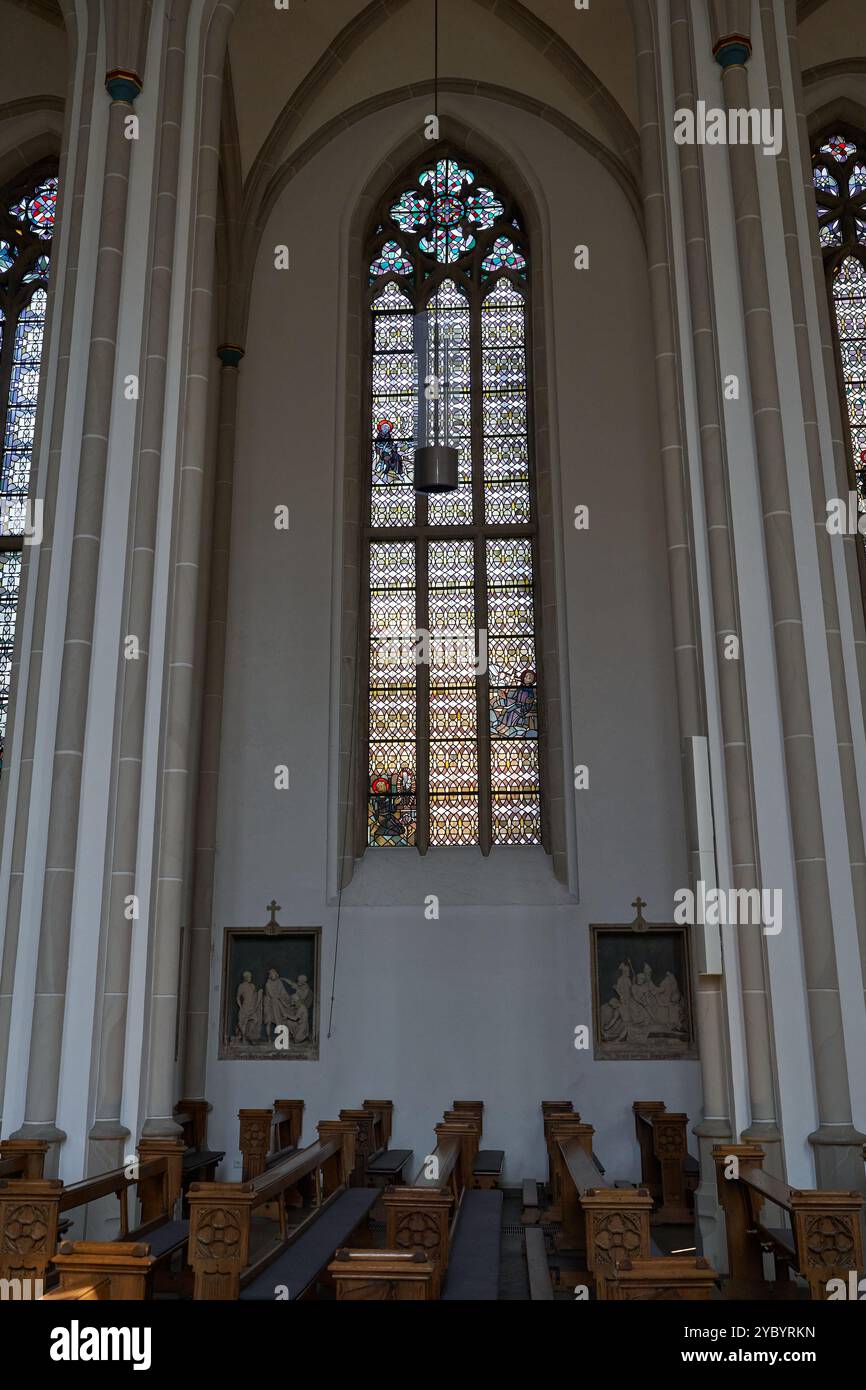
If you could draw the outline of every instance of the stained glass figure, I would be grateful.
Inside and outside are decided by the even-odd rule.
[[[414,180],[402,180],[383,202],[371,245],[372,465],[369,514],[370,678],[368,734],[368,843],[378,846],[541,844],[539,669],[535,641],[534,509],[532,501],[525,286],[530,271],[518,211],[491,182],[458,158],[445,156],[421,168]],[[416,445],[447,444],[459,450],[458,489],[452,494],[416,499],[411,489],[411,463]],[[412,273],[379,289],[374,280],[397,269],[405,259]],[[416,238],[417,254],[407,255],[407,237]]]
[[[0,633],[0,764],[2,768],[21,567],[21,552],[28,523],[28,509],[47,302],[44,286],[48,278],[50,245],[55,226],[58,180],[54,175],[40,177],[0,197],[0,413]]]

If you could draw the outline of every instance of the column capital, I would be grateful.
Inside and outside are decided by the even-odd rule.
[[[745,66],[752,56],[752,45],[749,37],[742,34],[731,34],[723,37],[713,46],[713,54],[716,61],[724,70],[734,66]]]
[[[142,89],[143,83],[141,78],[134,72],[122,69],[114,69],[106,72],[105,87],[112,100],[119,101],[134,102]]]
[[[234,344],[221,344],[217,349],[217,355],[224,366],[232,366],[237,367],[244,356],[245,352],[243,348]]]

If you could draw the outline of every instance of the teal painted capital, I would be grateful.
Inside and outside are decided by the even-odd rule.
[[[245,354],[243,348],[239,346],[230,344],[219,345],[217,351],[217,355],[220,359],[223,365],[237,367]]]
[[[120,101],[133,102],[141,92],[143,83],[138,75],[130,71],[119,69],[106,73],[105,83],[106,89],[112,100]]]
[[[745,66],[751,57],[752,51],[751,39],[747,36],[736,34],[724,37],[713,47],[713,53],[717,62],[724,70],[733,66]]]

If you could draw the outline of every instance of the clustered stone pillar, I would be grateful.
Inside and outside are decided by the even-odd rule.
[[[224,4],[216,9],[207,34],[202,80],[201,130],[190,287],[190,309],[182,433],[185,448],[177,501],[176,548],[171,593],[170,628],[154,915],[152,923],[152,969],[149,1008],[146,1117],[142,1132],[149,1136],[177,1134],[179,1127],[172,1117],[176,1088],[176,1046],[180,989],[181,941],[191,862],[187,831],[193,805],[196,747],[193,735],[196,686],[195,664],[198,630],[199,575],[206,495],[208,397],[213,351],[215,260],[215,227],[219,180],[219,140],[224,54],[234,8]]]
[[[707,552],[709,559],[713,621],[718,655],[717,674],[724,752],[725,786],[734,888],[750,890],[760,887],[744,669],[744,659],[724,660],[724,646],[728,637],[741,637],[739,602],[731,522],[721,390],[722,378],[715,333],[711,270],[702,163],[698,145],[678,146],[688,275],[688,289],[700,443]],[[776,1112],[764,938],[758,926],[739,926],[737,940],[744,1015],[751,1120],[745,1135],[772,1147],[766,1167],[781,1176],[780,1132]],[[675,105],[677,109],[694,109],[697,97],[692,52],[691,9],[686,0],[671,0],[670,13]],[[732,1132],[712,1134],[723,1126],[712,1120],[705,1095],[704,1137],[721,1142]]]
[[[126,137],[125,124],[142,83],[134,73],[111,71],[105,81],[111,101],[103,178],[96,279],[84,411],[55,748],[25,1121],[15,1137],[65,1138],[56,1121],[79,818],[78,812],[81,789],[108,450],[113,398],[130,166],[133,142]]]
[[[74,87],[79,52],[83,53],[81,87],[85,97],[78,108],[74,135],[65,134],[60,170],[59,235],[55,237],[47,334],[57,316],[59,345],[43,492],[43,538],[36,557],[25,547],[22,565],[20,611],[24,612],[30,584],[35,583],[34,616],[26,669],[16,663],[11,682],[10,726],[7,732],[7,764],[3,774],[4,796],[13,784],[16,796],[4,803],[3,811],[15,816],[0,979],[0,1086],[5,1082],[13,993],[21,918],[21,906],[39,701],[26,692],[38,692],[42,668],[66,396],[73,339],[73,316],[82,238],[84,196],[90,150],[91,96],[95,83],[98,28],[98,0],[89,0],[84,25],[79,30],[74,3],[69,0],[64,8],[70,42],[71,88]],[[71,90],[66,111],[67,130],[76,112]],[[10,767],[8,749],[21,747],[17,768]],[[24,624],[17,624],[16,651],[20,653]],[[59,268],[62,264],[62,294],[55,295]],[[22,726],[20,746],[16,738],[19,722]],[[37,470],[33,468],[32,487],[37,485]],[[71,185],[66,186],[71,164]],[[22,689],[25,698],[16,698]]]
[[[814,293],[818,316],[825,371],[824,394],[829,407],[837,496],[845,497],[854,484],[850,474],[846,436],[838,387],[838,372],[823,256],[818,238],[812,237],[813,282],[805,287],[799,267],[791,273],[797,277],[803,302]],[[789,182],[790,204],[785,213],[790,235],[796,238],[795,203],[798,182],[804,190],[808,216],[812,215],[814,189],[808,126],[804,110],[803,89],[795,2],[791,0],[786,6],[788,45],[801,159],[799,169],[786,160],[784,171]],[[853,629],[859,681],[861,711],[866,709],[866,621],[864,617],[864,594],[866,590],[866,555],[860,536],[848,534],[835,538],[835,545],[842,545],[847,581],[848,606]],[[849,845],[856,899],[862,974],[866,993],[866,911],[863,901],[863,832],[858,800],[856,817],[849,821]],[[843,753],[844,725],[840,731],[840,756],[846,766],[846,799],[849,805],[857,785],[852,779],[853,749],[847,756]],[[812,408],[806,412],[813,423],[817,415],[816,390],[810,376],[809,399]],[[813,424],[809,428],[816,469],[820,467],[820,453]],[[828,628],[828,640],[835,645],[831,622]],[[778,58],[774,50],[774,72],[778,67]],[[801,325],[805,320],[805,316],[796,315]],[[762,19],[769,19],[762,8]]]
[[[238,345],[223,344],[217,354],[222,364],[219,380],[219,410],[209,604],[200,757],[199,761],[192,918],[189,929],[189,957],[183,1095],[203,1099],[206,1074],[214,878],[216,851],[217,802],[225,668],[226,632],[239,363],[245,353]]]
[[[100,1005],[101,1031],[95,1117],[90,1136],[99,1149],[91,1155],[98,1170],[123,1157],[110,1146],[122,1145],[130,1131],[121,1121],[128,992],[133,919],[128,907],[131,899],[138,900],[138,855],[147,687],[150,668],[149,647],[153,613],[154,579],[166,395],[166,374],[169,345],[172,274],[177,229],[177,194],[189,0],[175,0],[171,12],[165,59],[152,258],[139,441],[134,465],[127,550],[123,633],[138,643],[136,660],[120,659],[120,723],[114,797],[114,819],[106,922],[104,927],[105,963]]]
[[[704,735],[705,729],[695,611],[693,565],[683,438],[680,367],[674,305],[675,301],[669,225],[669,199],[664,170],[663,109],[656,24],[650,7],[642,0],[632,0],[632,10],[636,43],[644,209],[656,355],[656,373],[661,439],[680,733],[682,739]],[[704,1117],[693,1127],[700,1144],[702,1182],[696,1197],[705,1241],[719,1247],[710,1234],[719,1224],[711,1150],[714,1142],[731,1137],[732,1129],[723,982],[719,975],[697,975],[696,1008],[704,1100]]]
[[[733,143],[727,146],[734,203],[742,309],[747,324],[746,343],[773,630],[788,798],[797,880],[799,920],[809,1015],[819,1127],[809,1138],[815,1148],[818,1186],[832,1188],[862,1185],[862,1136],[854,1129],[835,950],[817,762],[789,488],[773,332],[773,325],[754,146]],[[715,39],[714,54],[720,66],[725,103],[729,109],[748,110],[751,104],[747,64],[751,55],[751,40],[743,33],[724,32]]]

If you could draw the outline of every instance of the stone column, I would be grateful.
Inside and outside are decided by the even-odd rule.
[[[35,586],[32,629],[25,661],[14,664],[12,675],[13,703],[3,780],[4,790],[3,816],[14,818],[0,980],[0,1081],[4,1094],[13,993],[20,926],[21,902],[42,664],[66,396],[73,335],[73,315],[81,245],[84,196],[91,142],[91,104],[94,86],[99,25],[98,0],[89,0],[84,26],[79,30],[74,0],[65,0],[63,7],[69,38],[70,83],[67,96],[66,131],[74,118],[72,139],[65,133],[60,166],[58,230],[53,242],[46,357],[55,333],[59,342],[49,427],[39,431],[47,445],[45,470],[37,469],[38,453],[34,446],[32,488],[39,487],[43,504],[43,537],[36,556],[31,546],[24,548],[15,653],[22,652],[25,614],[31,585]],[[9,749],[17,760],[17,767],[10,766]],[[46,420],[44,391],[41,420]]]
[[[217,349],[222,365],[219,381],[219,414],[206,653],[201,740],[198,780],[192,915],[189,930],[189,957],[183,1092],[190,1097],[204,1097],[207,1056],[214,874],[216,850],[217,802],[225,668],[225,652],[238,382],[238,366],[244,354],[240,346],[225,344]]]
[[[656,353],[656,370],[668,539],[669,577],[673,613],[680,731],[682,739],[705,734],[705,720],[697,645],[693,568],[681,403],[682,375],[679,361],[669,220],[670,204],[665,176],[665,149],[662,135],[664,103],[659,65],[659,45],[654,8],[644,0],[632,0],[631,7],[635,32],[640,120],[643,198]],[[731,1136],[731,1088],[722,977],[698,973],[696,991],[696,1012],[703,1086],[704,1116],[694,1127],[700,1147],[702,1182],[696,1197],[702,1232],[711,1245],[719,1220],[711,1152],[713,1143]],[[697,846],[691,846],[693,863]]]
[[[101,1043],[98,1062],[95,1120],[90,1132],[95,1172],[120,1163],[129,1128],[121,1123],[127,1005],[133,924],[142,909],[137,877],[142,784],[142,764],[153,614],[154,578],[166,403],[166,367],[169,344],[172,280],[177,224],[177,198],[189,0],[176,0],[171,8],[162,80],[163,87],[150,280],[150,297],[145,333],[145,359],[141,387],[140,428],[132,481],[122,633],[124,642],[134,638],[138,649],[135,659],[120,658],[119,692],[120,720],[114,776],[114,822],[110,840],[111,866],[103,931],[105,962],[99,1010]]]
[[[96,280],[91,329],[65,633],[63,650],[43,891],[43,901],[25,1117],[19,1136],[61,1141],[66,1137],[56,1124],[57,1104],[79,820],[78,816],[87,717],[109,435],[115,391],[116,337],[120,303],[130,166],[134,142],[127,137],[126,124],[142,82],[130,69],[113,69],[106,75],[106,89],[111,100],[103,177]],[[132,10],[142,22],[137,6],[126,5],[121,22],[127,24]]]
[[[818,1185],[833,1188],[863,1185],[862,1136],[853,1128],[848,1070],[838,979],[819,782],[787,468],[773,330],[773,318],[764,246],[755,149],[749,145],[729,144],[728,153],[735,211],[742,309],[747,326],[746,343],[768,582],[774,622],[774,646],[788,798],[796,871],[800,929],[820,1127],[808,1138],[815,1147]],[[747,68],[752,46],[742,24],[735,32],[726,27],[730,17],[723,3],[710,6],[715,15],[714,54],[722,70],[724,102],[728,109],[750,109],[751,104]]]
[[[825,372],[822,394],[829,408],[837,496],[845,497],[852,486],[848,464],[847,427],[840,404],[837,362],[824,263],[818,236],[811,236],[813,280],[805,283],[800,259],[790,270],[798,331],[798,346],[803,370],[809,377],[804,403],[810,451],[810,475],[813,485],[813,499],[826,501],[821,458],[816,389],[807,355],[807,299],[816,306]],[[797,233],[795,202],[802,186],[809,222],[813,220],[814,190],[809,132],[804,107],[796,12],[794,1],[786,5],[788,47],[797,130],[791,132],[792,153],[780,163],[780,175],[787,181],[783,196],[789,261],[802,249]],[[866,906],[864,902],[864,863],[862,821],[856,784],[852,740],[851,717],[846,696],[839,733],[839,745],[845,783],[850,856],[856,901],[862,972],[866,989]],[[833,545],[842,547],[847,584],[840,602],[847,605],[854,638],[860,694],[860,710],[852,712],[855,723],[866,708],[866,626],[861,575],[866,573],[861,537],[846,535],[834,538]],[[836,689],[843,695],[839,613],[834,596],[828,618],[828,642],[831,647]],[[815,525],[825,584],[833,577],[827,548],[826,511],[820,515],[816,504]],[[774,75],[778,72],[779,58],[775,48],[769,54],[769,33],[764,35]],[[762,20],[768,30],[771,16],[762,5]]]
[[[736,660],[725,659],[724,648],[729,637],[741,638],[738,591],[731,523],[721,390],[723,377],[716,343],[705,193],[699,146],[682,144],[678,147],[688,274],[688,292],[695,373],[706,532],[717,656],[716,668],[722,727],[726,799],[734,888],[750,890],[760,887],[743,654]],[[764,939],[759,926],[737,928],[737,938],[748,1069],[750,1123],[745,1136],[778,1147],[780,1137],[776,1109]],[[691,9],[686,0],[671,0],[670,14],[675,108],[694,110],[697,97],[692,52]],[[766,1167],[782,1176],[781,1154],[777,1151]],[[731,1134],[713,1134],[711,1123],[705,1140],[731,1138]],[[712,1167],[708,1151],[706,1168],[709,1177]]]
[[[184,453],[180,471],[174,570],[171,588],[170,629],[155,900],[152,931],[152,964],[147,1071],[147,1115],[142,1132],[148,1135],[173,1135],[180,1130],[172,1116],[176,1087],[176,1045],[180,980],[181,937],[188,867],[187,827],[192,808],[191,778],[196,751],[193,734],[196,681],[195,670],[199,570],[206,495],[208,392],[213,351],[215,260],[215,224],[219,175],[219,136],[223,67],[227,34],[234,10],[224,3],[216,8],[207,34],[202,83],[201,131],[190,288],[190,311],[182,434]]]

